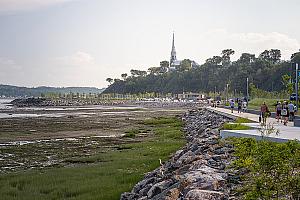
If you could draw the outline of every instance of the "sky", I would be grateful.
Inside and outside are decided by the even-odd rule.
[[[131,69],[146,70],[150,67],[158,67],[161,60],[170,60],[172,33],[175,32],[175,43],[178,59],[190,58],[201,64],[208,58],[220,54],[223,49],[231,48],[236,52],[232,59],[236,61],[242,53],[253,53],[257,56],[266,49],[276,48],[281,50],[283,59],[288,60],[291,54],[300,49],[300,29],[299,25],[300,13],[300,0],[253,0],[249,1],[235,0],[0,0],[0,84],[6,84],[31,87],[44,86],[54,86],[58,87],[73,86],[92,86],[101,88],[107,86],[106,77],[119,78],[122,73],[130,73]]]

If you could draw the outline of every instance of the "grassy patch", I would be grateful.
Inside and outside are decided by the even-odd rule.
[[[255,122],[251,120],[246,118],[238,117],[235,121],[235,123],[252,123]]]
[[[263,103],[264,102],[267,104],[270,110],[270,111],[274,112],[275,110],[275,105],[277,102],[278,101],[284,101],[284,99],[275,99],[259,98],[254,98],[254,99],[249,101],[249,103],[248,108],[251,109],[260,110],[260,107]]]
[[[251,127],[244,125],[243,125],[239,123],[226,123],[224,124],[222,129],[225,130],[247,130],[251,129]]]
[[[141,132],[139,129],[132,129],[125,131],[125,133],[124,137],[127,137],[132,138],[136,136],[137,134]]]
[[[122,144],[115,148],[110,149],[109,151],[79,158],[70,158],[65,161],[70,163],[69,167],[35,170],[5,174],[0,174],[0,198],[8,200],[13,199],[31,200],[32,199],[67,199],[71,200],[82,199],[99,199],[103,200],[110,199],[119,199],[121,192],[130,191],[134,185],[142,178],[145,173],[154,169],[159,166],[159,159],[167,160],[170,154],[177,150],[185,144],[182,130],[182,122],[176,118],[171,117],[169,118],[163,118],[149,119],[144,122],[145,130],[153,130],[155,134],[154,137],[148,138],[141,142],[129,143]]]

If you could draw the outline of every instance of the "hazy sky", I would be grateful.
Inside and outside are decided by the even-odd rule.
[[[236,51],[234,59],[238,58],[242,52],[254,53],[257,55],[265,49],[278,48],[282,50],[283,59],[289,59],[291,54],[300,48],[300,30],[299,26],[300,12],[300,0],[149,0],[0,0],[0,84],[10,84],[24,86],[90,86],[103,87],[107,86],[106,77],[119,78],[121,73],[129,73],[130,69],[147,69],[154,66],[159,66],[159,62],[170,58],[172,32],[175,31],[175,43],[178,59],[190,58],[201,64],[208,58],[219,54],[223,49],[231,48]]]

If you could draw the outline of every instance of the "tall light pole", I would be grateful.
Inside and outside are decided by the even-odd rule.
[[[216,85],[214,88],[214,102],[216,99]]]
[[[249,92],[249,78],[247,77],[246,81],[247,87],[246,85],[247,89],[247,93],[246,91],[247,94],[246,99],[247,97],[246,101],[248,106]]]
[[[299,105],[298,94],[298,63],[296,63],[296,84],[295,88],[296,92],[296,109],[298,112],[298,105],[299,107],[298,103]]]
[[[226,97],[226,101],[228,101],[228,90],[229,84],[226,84],[226,94],[227,92]]]

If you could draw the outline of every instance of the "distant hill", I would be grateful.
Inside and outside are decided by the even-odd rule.
[[[80,93],[80,94],[84,93],[88,94],[89,93],[101,93],[106,89],[104,88],[100,89],[95,87],[45,87],[47,86],[29,88],[27,87],[21,87],[8,85],[4,85],[0,84],[0,96],[13,97],[27,97],[32,96],[34,97],[41,96],[41,94],[54,93],[59,93],[63,94],[72,92],[73,93]]]

